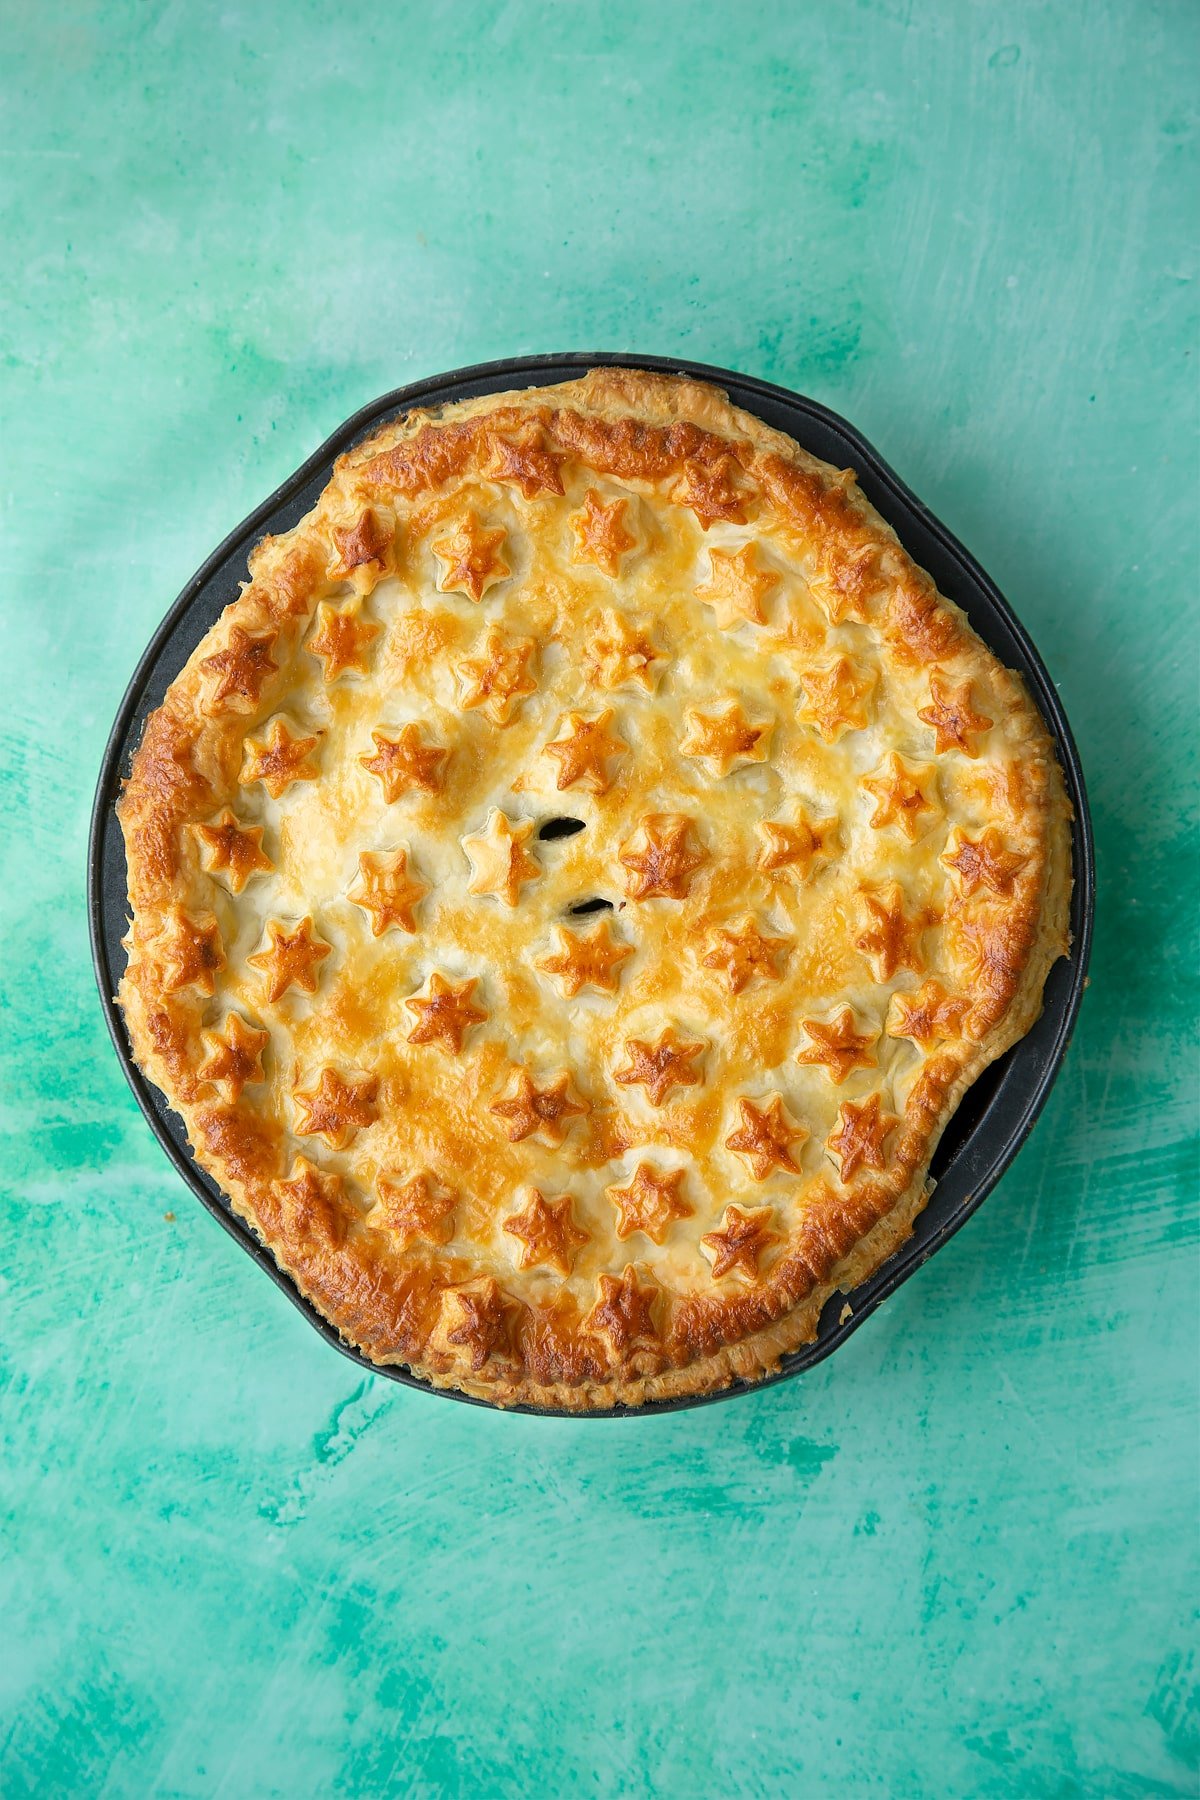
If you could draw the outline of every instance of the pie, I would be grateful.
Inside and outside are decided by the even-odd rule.
[[[147,725],[121,800],[131,918],[119,997],[137,1061],[185,1122],[193,1152],[315,1308],[370,1359],[501,1404],[589,1410],[707,1392],[766,1373],[814,1335],[824,1301],[864,1280],[912,1231],[937,1140],[969,1084],[1038,1017],[1047,969],[1068,949],[1069,806],[1047,731],[1028,695],[909,557],[854,482],[696,381],[607,368],[580,380],[397,417],[339,460],[317,505],[292,531],[256,546],[245,587],[196,649]]]

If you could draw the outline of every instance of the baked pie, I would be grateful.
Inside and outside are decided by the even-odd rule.
[[[398,417],[340,459],[316,507],[290,532],[257,545],[245,584],[150,716],[120,803],[132,914],[119,997],[138,1062],[185,1122],[194,1153],[316,1309],[369,1358],[493,1401],[583,1410],[702,1393],[769,1371],[813,1335],[825,1299],[860,1282],[907,1237],[925,1200],[931,1153],[966,1087],[1038,1017],[1047,969],[1068,948],[1069,808],[1046,728],[1026,692],[912,562],[854,482],[695,381],[606,368],[581,380]]]

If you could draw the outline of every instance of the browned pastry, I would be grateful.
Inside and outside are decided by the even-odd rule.
[[[1033,1023],[1050,963],[1067,949],[1070,815],[1051,745],[1026,692],[912,562],[854,485],[702,384],[610,369],[564,386],[489,397],[391,422],[341,460],[314,511],[252,554],[249,584],[199,646],[148,724],[121,802],[132,918],[120,998],[138,1061],[185,1120],[194,1151],[316,1308],[370,1357],[495,1401],[583,1409],[705,1392],[767,1371],[812,1336],[825,1298],[864,1279],[910,1232],[937,1139],[970,1081]]]

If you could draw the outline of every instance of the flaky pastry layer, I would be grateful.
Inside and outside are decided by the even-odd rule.
[[[1069,806],[1045,726],[1024,689],[910,559],[854,482],[695,381],[604,369],[575,382],[399,417],[340,459],[318,504],[292,531],[257,545],[246,584],[197,648],[148,723],[121,800],[132,914],[120,998],[137,1061],[184,1119],[193,1151],[316,1308],[369,1357],[497,1402],[584,1409],[699,1393],[766,1372],[813,1335],[824,1300],[864,1279],[912,1230],[936,1142],[969,1083],[1034,1022],[1048,968],[1068,948]]]

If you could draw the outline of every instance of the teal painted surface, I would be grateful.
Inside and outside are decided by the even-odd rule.
[[[1200,1728],[1196,1657],[1195,819],[1196,379],[1195,243],[1197,11],[1184,3],[749,5],[198,6],[4,3],[0,74],[3,844],[3,1560],[0,1564],[0,1792],[14,1795],[507,1794],[1139,1796],[1194,1793]],[[831,1361],[806,1378],[735,1405],[629,1425],[494,1418],[368,1380],[324,1347],[172,1176],[122,1084],[93,995],[83,916],[84,831],[96,766],[128,672],[166,605],[210,548],[352,409],[398,383],[494,354],[592,346],[694,356],[800,387],[851,416],[995,574],[1044,650],[1080,739],[1096,813],[1102,891],[1092,989],[1067,1067],[1031,1144],[975,1221]]]

